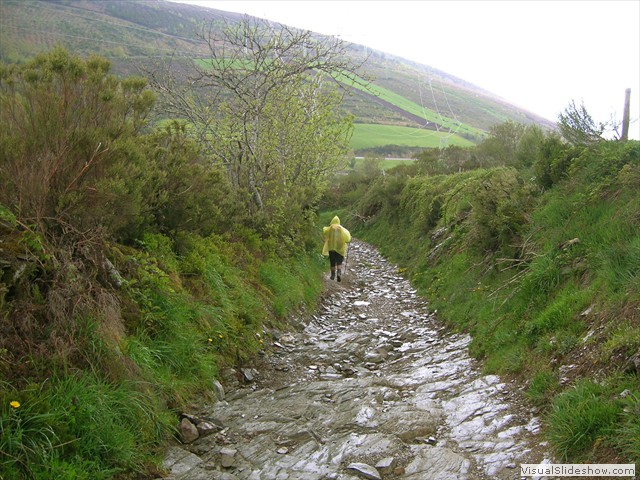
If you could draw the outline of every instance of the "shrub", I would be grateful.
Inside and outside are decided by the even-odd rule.
[[[582,149],[568,147],[561,139],[555,136],[550,136],[543,141],[538,153],[538,157],[534,164],[534,170],[537,182],[543,187],[548,188],[565,178],[573,160],[579,153]]]
[[[518,244],[518,241],[524,230],[528,225],[528,214],[531,209],[531,197],[524,188],[524,182],[519,178],[516,170],[511,168],[489,170],[486,174],[477,180],[477,185],[471,198],[472,207],[472,216],[473,246],[482,252],[502,250],[511,253],[512,247]]]
[[[236,224],[245,223],[244,213],[240,210],[233,191],[224,172],[207,161],[195,141],[188,136],[185,123],[171,122],[143,139],[149,168],[157,173],[151,191],[151,200],[148,207],[153,217],[153,227],[163,233],[171,234],[178,231],[189,231],[205,236],[215,233],[223,233],[231,228],[229,219],[233,218]]]
[[[57,232],[68,230],[67,224],[78,230],[108,225],[114,230],[127,221],[139,221],[143,192],[137,150],[128,140],[142,128],[155,98],[146,88],[144,79],[131,78],[120,81],[108,74],[110,66],[106,60],[94,57],[84,61],[58,49],[19,66],[2,66],[0,74],[0,181],[3,185],[0,201],[12,209],[18,218],[28,223],[35,223],[43,231],[55,228]],[[118,167],[127,164],[126,172]]]

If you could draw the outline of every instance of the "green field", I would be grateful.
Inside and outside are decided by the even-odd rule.
[[[389,170],[397,166],[402,165],[410,165],[416,161],[412,159],[383,159],[379,161],[378,166],[380,170]],[[362,166],[369,159],[365,158],[357,157],[355,161],[354,167],[357,168]]]
[[[404,97],[386,89],[371,84],[365,89],[359,84],[340,74],[337,79],[343,83],[373,94],[386,101],[410,113],[424,117],[428,122],[440,125],[441,132],[423,128],[389,125],[356,123],[350,146],[353,150],[357,150],[392,145],[407,147],[432,148],[442,148],[451,145],[466,147],[473,147],[474,143],[456,134],[457,133],[480,137],[485,133],[480,130],[440,115],[428,109],[422,107]],[[196,64],[203,68],[210,68],[209,60],[201,59],[195,59]]]
[[[345,76],[337,76],[338,81],[362,91],[372,94],[381,99],[407,112],[422,118],[426,121],[440,125],[441,127],[476,137],[482,137],[486,133],[481,130],[448,117],[442,115],[432,110],[419,105],[399,94],[385,88],[369,83],[365,88],[362,83],[355,82]]]
[[[463,147],[474,146],[472,142],[456,135],[446,132],[439,132],[417,128],[387,125],[365,124],[355,124],[354,133],[351,142],[351,147],[355,150],[391,145],[408,146],[412,147],[433,148],[446,147],[450,145],[454,145]]]

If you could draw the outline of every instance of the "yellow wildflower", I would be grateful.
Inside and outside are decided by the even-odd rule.
[[[210,342],[213,342],[213,339],[212,338],[208,338],[209,343]]]
[[[11,403],[10,401],[10,406],[14,408],[15,409],[19,408],[20,407],[20,403],[17,401],[12,401]]]

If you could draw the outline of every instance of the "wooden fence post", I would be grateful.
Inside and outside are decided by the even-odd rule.
[[[622,132],[620,140],[624,142],[628,141],[628,135],[630,119],[630,95],[631,89],[627,88],[625,91],[625,99],[623,115]]]

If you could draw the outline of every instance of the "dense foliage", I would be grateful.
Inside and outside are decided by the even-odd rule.
[[[127,478],[155,471],[161,449],[174,432],[178,414],[195,394],[210,395],[221,368],[241,364],[263,348],[264,337],[293,310],[313,303],[318,296],[323,263],[305,245],[318,249],[311,216],[286,218],[294,235],[289,235],[282,220],[278,233],[264,228],[242,209],[242,193],[191,136],[186,124],[171,120],[156,128],[149,124],[156,98],[144,78],[111,76],[109,63],[98,56],[83,60],[58,49],[20,65],[0,66],[0,414],[0,470],[2,478],[71,479]],[[287,198],[285,187],[278,193]]]
[[[448,148],[442,151],[424,151],[414,167],[386,171],[358,170],[339,180],[329,205],[343,207],[342,217],[352,225],[355,234],[378,245],[384,254],[399,263],[439,315],[453,327],[473,334],[472,352],[483,361],[486,370],[522,380],[530,401],[544,410],[548,437],[559,459],[576,463],[594,461],[618,463],[640,462],[640,356],[640,142],[596,141],[580,144],[509,123],[496,127],[484,143],[473,149]]]

